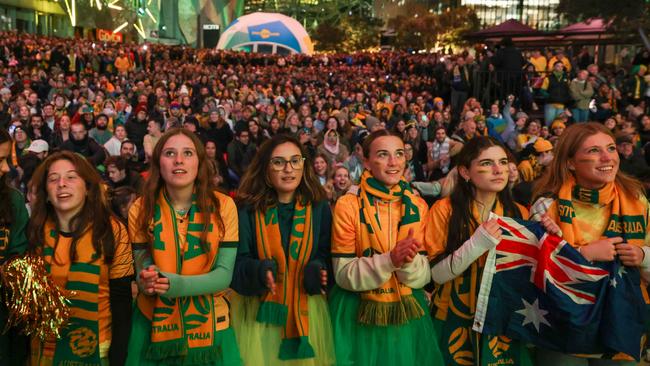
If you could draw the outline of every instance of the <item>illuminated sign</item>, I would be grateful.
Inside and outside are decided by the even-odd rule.
[[[123,41],[123,34],[119,32],[113,33],[113,31],[109,30],[101,29],[97,29],[96,31],[97,35],[97,39],[102,42],[113,42],[122,43]]]

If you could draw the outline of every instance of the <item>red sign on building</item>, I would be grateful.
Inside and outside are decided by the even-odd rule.
[[[123,36],[121,32],[113,33],[112,31],[103,29],[98,29],[96,30],[97,36],[97,40],[103,42],[113,42],[122,43],[123,41]]]

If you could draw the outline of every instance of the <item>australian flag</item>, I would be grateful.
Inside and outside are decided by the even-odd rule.
[[[587,354],[603,358],[611,358],[616,354],[623,353],[639,360],[644,329],[645,305],[640,289],[640,274],[637,268],[625,267],[618,261],[592,263],[588,261],[575,249],[561,238],[546,233],[540,223],[499,217],[499,223],[503,232],[501,241],[489,252],[484,271],[475,316],[474,329],[484,334],[503,335],[547,349],[572,354]]]

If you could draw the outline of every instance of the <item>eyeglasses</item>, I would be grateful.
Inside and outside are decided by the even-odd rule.
[[[305,157],[299,156],[293,156],[289,161],[281,157],[275,157],[270,160],[270,166],[272,170],[277,171],[281,171],[285,169],[288,162],[294,170],[299,170],[303,169],[304,165]]]

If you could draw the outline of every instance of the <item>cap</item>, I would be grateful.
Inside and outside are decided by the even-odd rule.
[[[45,152],[49,151],[49,146],[47,142],[41,139],[36,139],[38,140],[33,140],[27,149],[27,151],[38,153]]]
[[[444,103],[443,99],[439,97],[435,97],[437,98],[434,98],[433,102],[435,103],[433,104]]]
[[[551,130],[553,130],[557,128],[566,128],[566,124],[561,120],[556,120],[552,123],[551,128]]]
[[[137,115],[140,111],[144,111],[146,113],[148,111],[147,104],[144,102],[142,102],[138,104],[135,110],[135,114]]]
[[[11,90],[10,89],[5,87],[5,88],[0,89],[0,95],[4,95],[11,94]]]
[[[174,101],[170,103],[170,109],[179,109],[181,108],[181,104],[179,103],[180,102]]]
[[[537,153],[541,153],[549,151],[553,149],[553,145],[547,140],[542,138],[538,138],[534,144],[533,146],[535,150]]]

